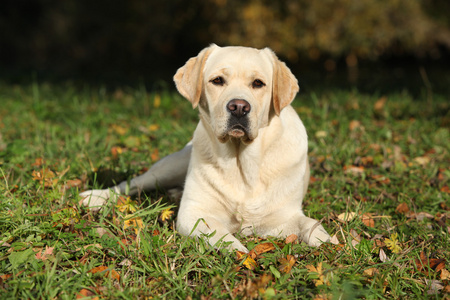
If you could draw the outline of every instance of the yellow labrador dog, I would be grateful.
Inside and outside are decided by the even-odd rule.
[[[253,234],[264,236],[285,237],[294,233],[311,246],[317,246],[329,240],[330,236],[316,220],[306,217],[302,209],[302,201],[306,193],[310,175],[307,153],[307,134],[305,128],[291,104],[299,89],[297,80],[285,64],[268,48],[261,50],[243,47],[220,47],[211,44],[177,71],[174,78],[178,91],[199,110],[200,119],[192,140],[184,149],[161,160],[146,173],[131,180],[128,187],[126,181],[111,189],[87,191],[81,194],[84,205],[99,208],[118,193],[134,194],[141,190],[150,190],[159,187],[168,189],[185,185],[177,218],[177,230],[184,235],[208,237],[210,245],[220,246],[220,242],[231,242],[230,247],[244,252],[248,251],[233,234],[239,232],[245,235]]]

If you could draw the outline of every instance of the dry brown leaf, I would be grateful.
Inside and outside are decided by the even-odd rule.
[[[364,276],[365,275],[371,277],[375,276],[374,275],[379,273],[379,270],[376,268],[370,268],[363,271]]]
[[[409,212],[409,208],[407,204],[405,203],[400,203],[397,207],[395,211],[400,214],[404,214]]]
[[[349,222],[354,219],[355,215],[356,216],[358,215],[354,212],[344,212],[346,213],[342,213],[337,216],[339,222],[345,223]]]
[[[440,190],[441,192],[450,193],[450,188],[447,186],[443,186]]]
[[[430,157],[426,156],[420,156],[422,157],[417,157],[413,159],[413,161],[421,166],[425,166],[429,164],[431,160]]]
[[[324,275],[323,271],[322,262],[319,262],[317,266],[318,267],[316,267],[312,265],[307,265],[306,267],[310,272],[311,273],[317,273],[319,278],[314,280],[315,285],[317,286],[327,284],[327,285],[331,285],[331,284]]]
[[[423,250],[420,254],[420,258],[415,260],[415,263],[418,271],[423,273],[428,276],[430,269],[436,272],[438,272],[444,269],[445,267],[445,259],[428,258],[424,252]]]
[[[387,101],[387,97],[384,96],[382,97],[376,101],[374,105],[374,109],[375,111],[379,111],[383,110]]]
[[[442,269],[441,272],[440,279],[443,280],[450,280],[450,272],[447,270],[446,269]]]
[[[289,235],[287,238],[286,236],[285,243],[288,244],[289,244],[294,242],[298,240],[298,236],[294,234]]]
[[[39,250],[39,252],[35,254],[35,258],[39,260],[45,261],[46,260],[50,257],[54,255],[53,254],[54,247],[50,247],[46,246],[44,251],[43,252]]]
[[[92,297],[97,294],[87,289],[81,289],[76,296],[76,299],[82,299],[87,298],[93,300],[98,300],[99,298],[98,296]]]
[[[36,158],[34,163],[32,164],[31,165],[31,166],[36,167],[41,167],[44,163],[44,159],[42,158]]]
[[[290,273],[290,272],[296,261],[295,257],[292,255],[287,255],[286,258],[281,258],[278,260],[280,264],[279,271],[283,273]]]
[[[153,150],[150,155],[152,161],[154,162],[159,160],[159,151],[157,148]]]
[[[364,213],[361,218],[362,222],[368,227],[375,227],[375,223],[371,213]]]
[[[354,176],[360,175],[364,173],[364,167],[362,166],[357,166],[351,165],[349,166],[344,166],[344,173],[349,174],[356,175]]]
[[[379,183],[385,184],[389,184],[391,182],[390,179],[383,175],[372,175],[371,178],[375,180]]]
[[[93,274],[100,273],[104,272],[104,276],[107,277],[111,276],[114,279],[119,280],[120,278],[120,274],[119,276],[118,272],[113,269],[109,270],[109,268],[105,266],[99,266],[94,268],[87,272]]]
[[[252,250],[256,255],[260,255],[260,254],[275,250],[275,248],[274,244],[270,242],[266,242],[266,243],[259,244],[255,246]]]
[[[339,244],[339,240],[338,239],[337,234],[335,234],[331,237],[330,242],[330,243],[334,245],[338,245]]]
[[[353,130],[357,129],[361,127],[361,122],[357,120],[352,120],[351,122],[350,120],[349,127],[350,131],[355,131]]]
[[[379,255],[380,260],[383,262],[389,261],[389,259],[385,253],[383,249],[380,248]]]

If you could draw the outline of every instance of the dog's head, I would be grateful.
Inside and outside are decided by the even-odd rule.
[[[267,126],[271,115],[280,115],[282,109],[291,103],[299,89],[296,79],[286,65],[280,61],[270,49],[266,48],[261,50],[244,47],[219,47],[214,44],[200,52],[198,56],[189,59],[187,63],[177,71],[174,78],[178,91],[191,102],[194,108],[199,106],[202,122],[206,123],[221,142],[226,142],[231,138],[238,139],[247,144],[252,142],[257,136],[260,128]]]

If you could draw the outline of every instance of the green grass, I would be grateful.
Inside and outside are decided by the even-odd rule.
[[[105,187],[143,172],[158,159],[181,148],[190,138],[197,122],[197,112],[176,93],[165,88],[148,91],[144,88],[124,88],[113,91],[92,87],[76,88],[72,85],[34,84],[30,86],[0,85],[0,298],[48,299],[53,298],[70,299],[83,295],[102,298],[233,299],[284,299],[295,298],[350,299],[355,298],[378,299],[422,299],[449,297],[449,279],[445,277],[450,267],[449,219],[450,107],[447,97],[436,95],[431,99],[414,99],[408,94],[369,95],[353,91],[334,90],[300,95],[294,103],[308,131],[312,180],[304,204],[306,213],[322,221],[327,230],[337,238],[339,245],[327,244],[315,249],[300,243],[288,243],[277,239],[261,240],[255,237],[242,238],[249,250],[262,243],[274,243],[274,249],[255,257],[256,266],[252,271],[233,253],[213,249],[203,242],[180,236],[173,228],[176,215],[162,221],[161,214],[168,208],[176,211],[164,194],[141,195],[132,200],[139,209],[131,216],[142,221],[142,229],[124,226],[129,215],[124,206],[109,206],[96,216],[78,205],[78,192],[83,189]],[[346,222],[341,214],[354,212],[360,214]],[[395,239],[398,247],[394,248],[387,239]],[[398,209],[403,202],[410,212]]]

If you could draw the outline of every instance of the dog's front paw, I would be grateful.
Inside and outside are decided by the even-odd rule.
[[[90,190],[80,193],[80,197],[81,197],[80,203],[95,212],[98,212],[105,204],[111,197],[113,193],[114,192],[109,189],[105,189],[101,190]]]
[[[322,243],[329,242],[331,238],[329,234],[326,231],[321,224],[317,223],[311,229],[308,240],[308,245],[316,247],[319,247]]]

